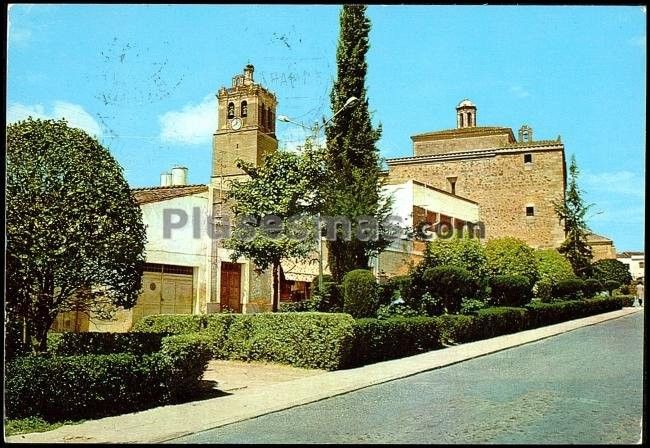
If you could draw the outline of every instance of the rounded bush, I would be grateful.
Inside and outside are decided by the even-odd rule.
[[[569,300],[575,300],[583,298],[584,281],[575,277],[574,279],[567,280],[559,282],[553,289],[553,293],[552,294],[554,298]]]
[[[603,284],[608,281],[615,281],[619,283],[619,285],[626,285],[632,283],[632,277],[628,266],[620,261],[615,259],[603,259],[592,264],[593,274],[593,278],[600,280]]]
[[[599,280],[591,278],[584,280],[584,284],[583,293],[586,298],[590,298],[595,296],[598,293],[604,289],[603,286]]]
[[[527,277],[532,285],[538,280],[539,276],[536,257],[533,249],[523,241],[516,238],[507,237],[488,240],[485,246],[485,252],[487,260],[487,266],[488,274],[492,277],[499,275],[522,275]]]
[[[538,298],[543,302],[548,302],[552,301],[553,297],[553,293],[554,283],[550,280],[544,279],[539,281],[534,285],[533,291],[534,295]]]
[[[427,292],[435,299],[440,299],[439,303],[434,301],[433,306],[428,306],[427,314],[441,314],[442,312],[453,313],[458,313],[461,307],[463,298],[474,297],[478,289],[478,279],[465,269],[454,266],[438,266],[440,267],[430,268],[425,271],[422,278],[427,286]]]
[[[532,291],[530,279],[522,275],[499,275],[490,279],[491,295],[493,303],[498,306],[507,306],[518,307],[529,303],[532,297]]]
[[[343,289],[343,310],[356,318],[376,316],[375,315],[379,306],[378,297],[378,287],[374,275],[368,270],[361,269],[348,272],[344,277],[342,285]]]
[[[561,254],[555,249],[539,249],[534,251],[535,258],[537,262],[539,281],[546,281],[552,284],[556,284],[560,281],[571,279],[575,277],[571,263]]]

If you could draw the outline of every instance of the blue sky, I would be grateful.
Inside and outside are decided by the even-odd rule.
[[[383,157],[411,156],[411,134],[455,127],[455,105],[466,97],[478,106],[478,124],[518,128],[525,123],[533,128],[536,139],[562,138],[569,158],[574,153],[581,169],[580,183],[587,201],[595,204],[589,223],[594,231],[612,238],[618,250],[644,250],[646,11],[642,7],[419,6],[374,6],[367,10],[372,23],[367,89],[374,122],[383,124],[383,135],[379,145]],[[8,122],[31,116],[62,117],[98,136],[124,168],[126,178],[133,187],[158,185],[160,173],[179,163],[188,167],[190,183],[207,183],[210,177],[211,135],[216,126],[215,93],[248,63],[255,64],[255,79],[276,93],[279,103],[277,113],[307,124],[330,115],[329,92],[335,75],[339,6],[206,5],[184,6],[148,5],[13,5],[9,10],[7,97]],[[304,129],[280,121],[276,126],[282,147],[293,148],[306,137]]]

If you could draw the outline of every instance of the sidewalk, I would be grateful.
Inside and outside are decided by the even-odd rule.
[[[500,337],[464,344],[400,359],[387,361],[353,369],[323,373],[261,387],[254,387],[232,395],[197,402],[161,407],[140,412],[105,418],[76,425],[64,426],[49,432],[18,435],[4,438],[6,442],[129,443],[152,443],[164,441],[324,399],[356,390],[460,362],[563,333],[579,328],[643,311],[643,308],[625,308],[620,310]]]

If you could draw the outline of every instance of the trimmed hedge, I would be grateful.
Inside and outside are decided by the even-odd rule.
[[[162,346],[160,352],[171,364],[172,368],[170,379],[168,386],[169,398],[174,401],[190,396],[197,390],[206,367],[212,356],[213,341],[209,334],[201,333],[166,336],[162,341]]]
[[[584,297],[588,298],[592,298],[598,293],[604,290],[603,286],[599,280],[593,278],[589,278],[584,280],[584,286],[582,291],[584,295]]]
[[[532,328],[549,325],[602,313],[618,310],[622,308],[624,302],[618,297],[606,297],[583,300],[563,301],[550,303],[534,302],[526,306],[530,313],[530,327]]]
[[[143,333],[139,332],[123,333],[91,332],[76,333],[67,332],[63,333],[48,333],[48,353],[63,356],[94,354],[130,353],[138,355],[150,354],[160,350],[166,333]]]
[[[530,281],[528,277],[521,275],[498,275],[490,278],[491,296],[495,304],[499,306],[522,306],[530,302],[532,295],[532,290]]]
[[[258,360],[290,364],[298,367],[334,370],[345,365],[352,344],[354,319],[348,314],[308,312],[310,313],[262,313],[251,315],[239,315],[228,328],[226,344],[221,351],[222,356],[232,359],[247,360]]]
[[[426,269],[423,274],[423,280],[426,285],[428,292],[435,298],[440,298],[442,301],[434,302],[426,310],[429,315],[438,314],[442,314],[442,312],[455,313],[459,312],[461,307],[462,299],[466,297],[475,297],[479,288],[477,279],[470,272],[463,268],[455,266],[449,265],[447,266],[441,266]]]
[[[133,332],[165,333],[172,334],[187,334],[200,331],[206,327],[206,315],[172,314],[148,315],[137,321],[131,330]]]
[[[625,307],[632,307],[637,296],[633,295],[616,295],[615,297],[621,300],[622,302],[622,306]]]
[[[472,316],[458,315],[446,315],[437,317],[441,330],[441,338],[447,343],[460,343],[469,342],[521,331],[527,328],[529,320],[528,314],[525,308],[503,307],[492,307],[479,310],[476,315]]]
[[[352,367],[415,354],[441,347],[439,325],[435,318],[419,316],[421,317],[378,319],[367,318],[357,320],[354,324],[354,344],[351,351],[347,366]]]
[[[38,416],[50,421],[93,418],[136,411],[174,402],[192,394],[195,390],[211,355],[208,343],[203,336],[192,335],[164,337],[160,352],[141,356],[131,353],[118,353],[95,355],[66,356],[46,355],[20,357],[6,364],[5,400],[7,418],[20,418]]]
[[[566,280],[558,282],[553,288],[552,292],[552,296],[557,299],[572,300],[577,300],[582,298],[583,294],[582,292],[585,286],[583,279],[573,278],[575,279]]]

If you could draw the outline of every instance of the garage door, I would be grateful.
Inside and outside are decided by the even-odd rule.
[[[159,314],[192,314],[193,303],[192,299],[193,281],[192,268],[180,266],[147,264],[143,274],[142,289],[137,302],[133,309],[133,323],[145,316]]]

